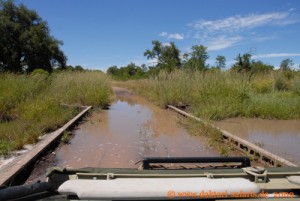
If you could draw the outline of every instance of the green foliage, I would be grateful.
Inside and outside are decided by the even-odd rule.
[[[65,66],[66,61],[66,57],[60,49],[59,46],[63,43],[49,35],[49,29],[47,23],[41,19],[35,11],[27,9],[24,5],[17,6],[11,1],[5,1],[0,4],[0,71],[21,72],[31,72],[39,68],[43,69],[49,72],[53,71],[53,67],[61,66],[61,67]]]
[[[133,63],[131,63],[124,67],[118,68],[117,66],[113,66],[108,68],[107,70],[107,74],[110,75],[112,75],[113,78],[121,80],[135,79],[139,79],[147,77],[146,68],[143,64],[142,67],[138,66]]]
[[[176,47],[174,42],[169,43],[168,45],[164,45],[159,41],[154,40],[156,41],[152,41],[153,48],[150,51],[149,49],[144,52],[144,56],[146,56],[148,60],[149,59],[153,59],[157,60],[157,64],[156,67],[160,70],[164,70],[170,72],[176,69],[180,68],[181,64],[180,56],[180,52],[178,48]]]
[[[225,68],[226,64],[226,58],[224,56],[218,55],[216,58],[216,67],[220,69],[221,69]]]
[[[251,66],[252,71],[254,71],[256,73],[267,73],[273,70],[274,66],[266,64],[265,64],[261,61],[254,61],[252,64],[252,68]]]
[[[53,73],[49,76],[42,73],[36,73],[40,70],[36,72],[28,75],[20,75],[5,73],[0,74],[0,155],[6,155],[13,150],[22,148],[24,144],[35,143],[40,135],[53,130],[62,125],[73,117],[79,110],[75,107],[67,107],[62,105],[62,103],[73,105],[89,105],[105,107],[110,103],[111,90],[109,80],[105,74],[98,72],[73,72]]]
[[[266,74],[272,72],[274,67],[270,65],[266,64],[261,61],[256,61],[251,59],[252,57],[253,56],[249,53],[246,53],[241,56],[240,53],[236,58],[236,63],[232,66],[231,70],[248,76],[244,79],[247,79],[249,83],[250,82],[254,75]],[[268,83],[264,82],[266,83],[259,83],[262,85],[260,85],[257,83],[252,86],[254,86],[258,88],[256,89],[262,93],[268,90],[269,89],[268,84]]]
[[[267,93],[272,92],[275,80],[274,79],[274,78],[263,77],[263,78],[260,77],[256,79],[251,83],[251,87],[255,90],[256,93]]]
[[[75,67],[71,65],[67,65],[67,66],[60,67],[53,69],[56,71],[54,72],[67,71],[88,71],[82,67],[83,66],[77,65]]]
[[[202,62],[200,63],[205,63],[205,62],[209,57],[207,51],[207,47],[206,47],[202,45],[198,46],[199,45],[196,45],[192,46],[192,48],[191,57],[196,59],[200,61]]]
[[[233,69],[237,71],[238,72],[248,72],[252,69],[252,65],[253,61],[251,59],[252,55],[250,53],[246,53],[242,55],[238,54],[238,55],[235,60],[236,60],[236,62],[232,68]]]
[[[286,91],[290,88],[289,87],[288,83],[283,74],[276,74],[275,79],[274,88],[279,91]]]
[[[292,82],[292,87],[291,88],[292,92],[300,96],[300,75],[297,76],[297,78],[296,76]]]
[[[84,68],[82,66],[78,65],[77,64],[74,68],[75,71],[84,71]]]
[[[108,75],[115,75],[115,76],[119,74],[119,70],[117,66],[112,66],[108,68],[106,72]]]
[[[280,65],[280,70],[284,71],[288,71],[291,70],[294,64],[292,60],[288,58],[283,60],[282,61]]]
[[[208,68],[206,64],[206,61],[209,57],[207,51],[207,47],[206,47],[202,45],[199,46],[196,45],[192,46],[192,52],[188,54],[187,52],[185,55],[185,59],[187,60],[184,65],[184,68],[187,69],[194,71],[195,70],[204,70]]]
[[[293,78],[295,74],[293,70],[285,70],[284,73],[284,77],[288,80],[294,79]]]
[[[61,137],[61,141],[66,144],[69,143],[71,136],[72,133],[68,131],[64,131]]]
[[[38,74],[42,74],[47,76],[50,74],[48,72],[43,69],[36,69],[30,74],[34,75]]]

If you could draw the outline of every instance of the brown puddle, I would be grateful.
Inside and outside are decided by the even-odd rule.
[[[235,135],[247,140],[267,150],[284,158],[293,162],[298,165],[300,165],[300,120],[273,120],[253,119],[249,119],[233,118],[213,123],[218,127],[228,131]]]
[[[180,127],[177,123],[176,113],[172,111],[168,111],[155,106],[144,99],[131,93],[125,89],[115,88],[116,96],[116,101],[111,105],[109,110],[95,112],[89,117],[87,121],[79,126],[77,130],[73,131],[74,136],[69,143],[56,151],[56,162],[57,166],[74,168],[89,167],[118,167],[122,168],[126,167],[133,168],[139,167],[135,163],[145,157],[155,156],[158,157],[181,157],[220,156],[217,151],[207,147],[203,137],[193,136],[189,135],[186,130]]]

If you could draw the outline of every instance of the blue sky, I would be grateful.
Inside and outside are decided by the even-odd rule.
[[[300,0],[294,0],[239,0],[127,0],[15,0],[16,2],[25,4],[28,8],[36,10],[43,19],[47,21],[51,30],[51,35],[64,42],[62,49],[68,57],[68,65],[81,65],[85,68],[105,70],[112,65],[124,66],[131,62],[141,65],[143,63],[149,64],[156,61],[149,61],[143,56],[144,50],[152,48],[151,40],[159,40],[165,44],[173,41],[181,51],[181,53],[189,52],[192,45],[204,45],[208,47],[209,57],[208,63],[213,65],[218,54],[226,57],[228,67],[233,64],[236,55],[251,52],[256,60],[260,60],[277,67],[284,58],[291,58],[294,62],[296,67],[300,65]]]

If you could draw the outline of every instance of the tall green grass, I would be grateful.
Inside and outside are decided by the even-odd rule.
[[[16,107],[20,102],[23,102],[34,97],[35,96],[45,87],[44,80],[45,82],[45,77],[40,75],[32,76],[29,80],[28,77],[30,77],[26,75],[6,74],[0,74],[0,117],[3,117],[7,115],[9,116],[12,109]]]
[[[55,73],[49,76],[44,74],[37,73],[30,75],[0,74],[0,155],[7,155],[13,150],[22,148],[24,144],[37,142],[39,136],[47,132],[52,131],[66,122],[74,116],[79,110],[75,107],[69,107],[63,106],[63,104],[78,105],[90,105],[102,107],[106,107],[109,103],[112,94],[109,80],[105,74],[97,72],[69,72],[65,73]]]
[[[92,105],[96,106],[105,107],[110,103],[112,91],[111,91],[109,78],[106,75],[99,72],[92,72],[86,71],[88,72],[59,73],[53,76],[51,82],[51,87],[47,93],[52,95],[54,98],[58,99],[62,103],[69,104]]]
[[[169,104],[176,105],[180,105],[185,104],[190,105],[189,110],[196,116],[209,120],[219,120],[227,118],[240,116],[247,117],[257,117],[273,119],[289,119],[300,118],[300,97],[299,93],[300,75],[296,72],[291,76],[287,77],[283,72],[274,71],[268,74],[253,74],[255,75],[237,73],[232,71],[221,72],[223,71],[190,72],[178,70],[170,73],[162,72],[156,76],[148,79],[135,81],[120,82],[117,84],[130,88],[140,94],[149,98],[159,105],[163,107]]]

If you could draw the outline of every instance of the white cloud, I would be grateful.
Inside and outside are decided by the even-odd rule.
[[[167,36],[169,34],[167,32],[163,32],[158,35],[160,36]]]
[[[225,36],[219,36],[221,37],[214,38],[209,41],[206,45],[210,51],[225,49],[234,45],[235,45],[242,40],[242,37],[240,36],[230,37],[226,38]]]
[[[270,24],[277,25],[283,24],[283,23],[287,24],[287,19],[291,16],[289,12],[272,12],[274,13],[258,14],[251,14],[243,16],[239,15],[237,15],[229,17],[222,19],[211,21],[202,19],[192,24],[193,27],[197,30],[201,30],[209,33],[222,31],[229,32],[239,31],[243,30],[262,26]],[[289,21],[288,23],[295,23],[295,21]]]
[[[300,56],[300,53],[270,53],[268,54],[264,54],[254,55],[253,58],[256,59],[263,58],[267,58],[282,57],[296,57]]]
[[[256,13],[252,13],[245,15],[235,15],[224,18],[213,20],[201,19],[188,25],[190,27],[192,27],[190,31],[195,39],[198,39],[200,43],[205,44],[208,48],[208,50],[219,50],[227,48],[239,44],[253,42],[262,42],[268,40],[272,40],[278,38],[278,36],[274,35],[273,36],[261,34],[260,31],[256,31],[255,28],[267,26],[284,26],[290,24],[299,22],[299,18],[296,18],[293,13],[293,9],[285,12]]]
[[[265,37],[257,37],[253,39],[255,42],[260,42],[270,40],[276,39],[278,37],[274,36],[267,36]]]
[[[139,57],[135,59],[132,61],[126,63],[128,64],[124,65],[119,65],[121,66],[125,66],[130,63],[132,62],[139,66],[143,65],[141,64],[146,64],[146,66],[152,66],[157,64],[158,62],[158,60],[156,58],[152,59],[141,58]]]
[[[184,35],[182,34],[177,33],[173,34],[169,34],[168,38],[171,39],[181,40],[184,39]]]
[[[289,12],[292,12],[296,10],[296,8],[291,8],[290,7]]]
[[[162,43],[163,46],[171,46],[171,44],[167,42],[168,43]]]
[[[300,22],[299,15],[294,12],[295,9],[289,9],[289,10],[282,12],[256,13],[252,13],[244,15],[234,15],[219,19],[213,20],[201,19],[192,23],[188,24],[189,28],[186,33],[174,33],[162,32],[158,35],[167,39],[183,40],[192,37],[198,40],[197,44],[198,43],[203,44],[208,47],[208,50],[212,51],[225,49],[234,46],[241,44],[247,44],[253,42],[261,42],[269,40],[273,40],[279,38],[280,36],[272,34],[267,35],[259,29],[255,29],[268,26],[278,27]]]
[[[151,59],[149,59],[146,63],[147,66],[151,65],[149,66],[156,65],[158,62],[159,61],[155,58]]]
[[[184,34],[175,33],[173,34],[169,34],[166,32],[161,32],[159,35],[159,36],[166,37],[169,39],[183,40],[184,38]]]

